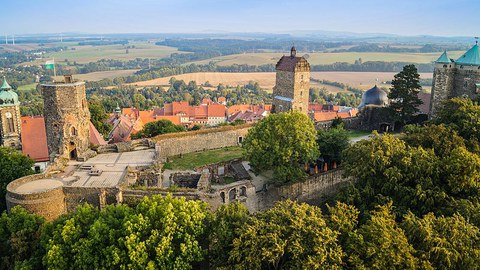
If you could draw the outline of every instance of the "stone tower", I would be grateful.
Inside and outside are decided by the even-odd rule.
[[[13,91],[11,87],[8,83],[4,77],[2,86],[0,88],[0,145],[13,148],[21,151],[21,123],[20,104],[18,99],[18,95]]]
[[[276,65],[276,84],[273,90],[273,101],[272,112],[282,112],[290,110],[298,110],[308,115],[308,110],[310,79],[310,65],[304,57],[296,57],[296,48],[292,46],[290,56],[283,56]]]
[[[65,81],[46,84],[41,84],[44,103],[44,114],[48,148],[50,159],[52,160],[59,156],[64,158],[86,160],[90,152],[89,147],[89,131],[90,115],[86,100],[85,83],[74,81],[71,76],[65,76]]]
[[[449,59],[446,52],[443,53],[435,63],[432,88],[432,93],[430,107],[430,117],[434,116],[445,100],[455,97],[464,97],[475,98],[480,91],[480,53],[478,45],[476,44],[459,58],[456,60]]]

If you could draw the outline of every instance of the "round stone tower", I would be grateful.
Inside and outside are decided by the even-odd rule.
[[[71,76],[65,76],[65,81],[45,84],[41,84],[44,103],[44,112],[45,124],[49,154],[51,161],[57,157],[62,157],[72,159],[85,159],[89,152],[89,131],[90,115],[87,104],[85,89],[85,83],[74,81]]]
[[[455,97],[466,97],[473,98],[477,96],[480,91],[480,53],[478,44],[476,44],[455,61],[449,58],[446,52],[443,53],[435,63],[432,88],[432,93],[430,107],[430,116],[434,117],[443,102],[448,99]]]

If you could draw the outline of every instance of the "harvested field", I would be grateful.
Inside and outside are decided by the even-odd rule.
[[[127,76],[131,75],[137,71],[139,71],[137,69],[134,69],[130,70],[120,70],[104,71],[94,72],[83,74],[74,74],[73,77],[79,80],[90,81],[97,81],[99,80],[108,78],[109,79],[113,79],[117,77],[126,76]],[[57,80],[63,80],[63,76],[58,76],[54,78]]]
[[[275,72],[255,73],[229,73],[205,72],[203,73],[191,73],[178,75],[140,82],[132,83],[132,85],[141,86],[164,86],[169,85],[170,78],[174,77],[178,80],[183,80],[187,83],[190,81],[195,81],[199,84],[203,84],[207,81],[212,85],[216,86],[221,83],[225,85],[233,86],[246,84],[250,81],[257,81],[263,89],[272,89],[275,84]],[[391,86],[382,82],[391,81],[396,73],[392,72],[312,72],[310,77],[320,80],[325,80],[347,84],[353,87],[363,89],[367,89],[375,85],[377,77],[379,80],[379,85],[384,86]],[[313,87],[326,87],[329,92],[338,92],[344,90],[336,87],[321,84],[311,81]],[[432,73],[421,73],[421,78],[432,78]]]
[[[420,63],[430,63],[438,58],[441,54],[441,52],[428,53],[395,53],[373,52],[350,52],[332,53],[326,52],[324,53],[306,53],[309,55],[308,62],[312,65],[320,65],[331,64],[337,62],[342,62],[353,63],[360,58],[361,58],[363,62],[372,61],[397,62]],[[236,64],[260,65],[265,64],[274,64],[279,60],[281,56],[288,54],[287,53],[248,53],[223,56],[195,62],[197,64],[207,64],[212,61],[221,66],[226,66]],[[460,57],[464,51],[452,51],[448,52],[450,57],[455,58]],[[299,52],[299,54],[304,55],[305,53]]]

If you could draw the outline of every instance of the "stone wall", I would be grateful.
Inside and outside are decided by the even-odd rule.
[[[355,130],[357,129],[361,129],[361,119],[357,117],[352,117],[350,118],[346,118],[342,119],[345,128],[347,129],[351,129]],[[323,129],[327,129],[331,127],[333,122],[333,120],[329,120],[325,121],[318,121],[314,123],[315,129],[319,130]]]
[[[151,139],[156,142],[156,152],[160,160],[164,160],[169,157],[188,153],[234,146],[238,146],[241,139],[245,138],[249,129],[251,128],[251,125],[244,125],[235,127],[231,126],[195,131],[161,135]]]
[[[18,205],[26,209],[28,212],[37,214],[44,217],[49,221],[53,220],[62,214],[66,213],[65,197],[62,186],[40,192],[24,193],[19,193],[15,192],[16,188],[26,183],[48,178],[46,174],[37,174],[20,178],[12,182],[7,185],[7,193],[5,198],[8,212],[12,208]]]
[[[44,103],[44,115],[48,149],[51,160],[58,156],[74,158],[81,157],[89,150],[89,133],[90,115],[87,104],[85,90],[85,82],[74,82],[70,83],[61,83],[41,84]]]
[[[274,98],[273,103],[274,112],[284,112],[293,109],[301,111],[306,114],[308,114],[308,105],[310,81],[310,67],[307,61],[302,58],[296,65],[294,71],[276,70],[276,84],[273,90],[273,96],[279,96],[292,99],[293,102],[286,101]]]
[[[434,71],[432,85],[432,94],[430,106],[430,115],[435,115],[435,114],[441,106],[442,102],[453,96],[454,78],[455,74],[455,64],[436,64]]]

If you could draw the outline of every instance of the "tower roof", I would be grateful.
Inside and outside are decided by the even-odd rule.
[[[10,85],[8,83],[5,77],[4,78],[3,83],[1,87],[0,88],[1,90],[5,90],[12,89]]]
[[[0,88],[0,107],[5,106],[19,105],[18,95],[13,91],[11,87],[8,83],[4,77],[3,85]]]
[[[459,58],[455,61],[457,64],[466,65],[480,65],[480,52],[477,44],[475,44],[475,45]]]
[[[364,93],[362,97],[362,101],[358,108],[361,108],[369,105],[372,106],[384,106],[388,104],[389,102],[387,93],[383,90],[379,88],[378,88],[376,84],[374,87],[370,89],[365,92]]]
[[[448,56],[446,50],[445,50],[441,56],[434,62],[439,63],[451,63],[451,61]]]

